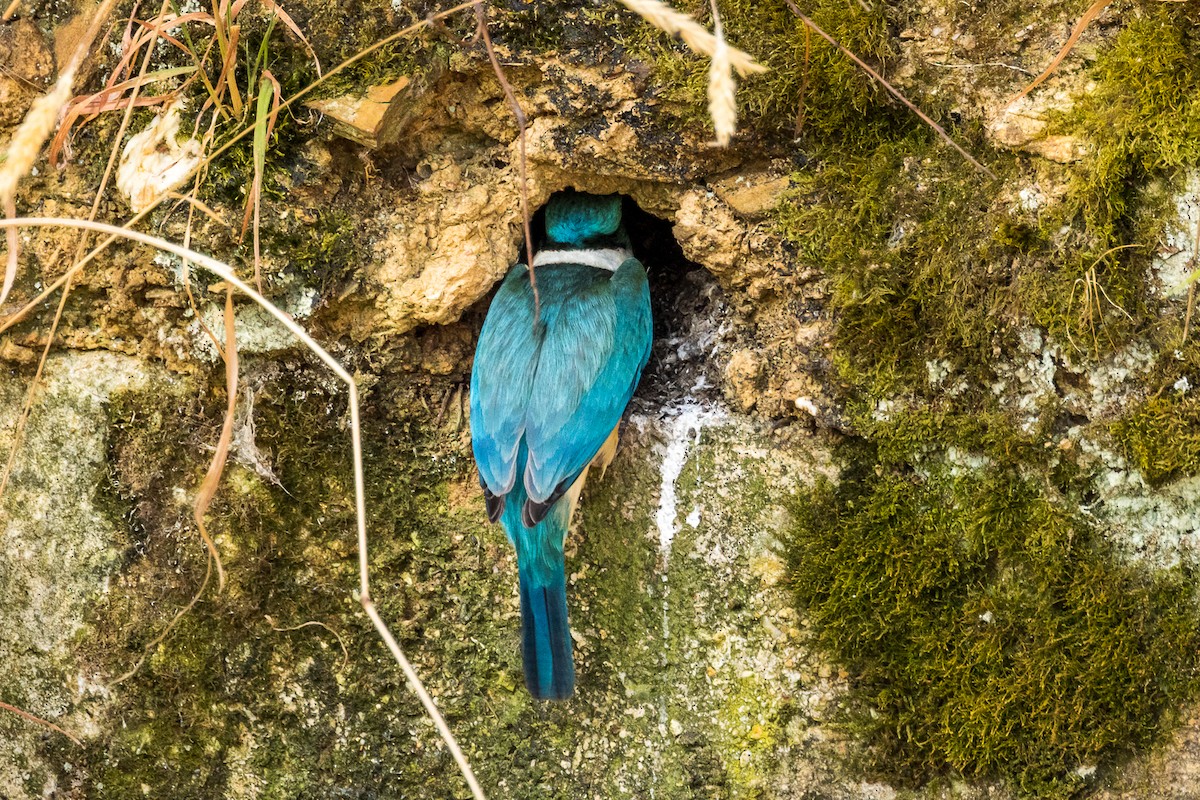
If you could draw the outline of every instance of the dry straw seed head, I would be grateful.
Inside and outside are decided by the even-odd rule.
[[[717,38],[702,25],[690,16],[673,8],[660,0],[620,0],[624,5],[652,25],[669,34],[680,36],[686,45],[695,52],[712,57],[717,49]],[[756,62],[752,56],[738,48],[728,47],[729,63],[742,75],[766,72],[768,68]]]

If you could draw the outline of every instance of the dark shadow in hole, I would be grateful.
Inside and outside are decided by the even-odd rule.
[[[696,262],[687,259],[673,233],[671,222],[644,211],[630,198],[626,198],[623,217],[636,255],[646,268],[649,280],[654,327],[654,343],[650,359],[633,402],[636,409],[647,412],[688,401],[715,402],[720,398],[720,369],[716,352],[723,339],[732,335],[733,327],[723,292],[713,275]]]

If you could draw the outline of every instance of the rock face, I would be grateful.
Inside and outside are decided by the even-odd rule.
[[[12,126],[20,122],[35,97],[51,84],[54,73],[54,55],[37,26],[27,20],[19,20],[0,29],[0,62],[6,65],[5,73],[0,74],[0,125]]]
[[[281,116],[263,184],[260,270],[265,293],[310,329],[356,377],[362,393],[373,597],[439,703],[490,797],[835,798],[1183,797],[1196,795],[1200,618],[1192,579],[1200,504],[1200,350],[1189,318],[1197,219],[1196,11],[1185,3],[1103,10],[1049,80],[1017,102],[1011,100],[1054,56],[1075,21],[1057,4],[869,3],[811,0],[802,9],[920,104],[998,177],[986,178],[801,25],[784,3],[720,2],[727,35],[773,68],[739,87],[744,126],[730,150],[713,147],[706,112],[707,65],[628,14],[587,3],[492,4],[491,38],[528,123],[522,144],[504,92],[468,20],[455,17],[330,79],[328,95]],[[4,502],[4,562],[0,567],[0,699],[61,726],[83,745],[0,709],[0,797],[13,798],[467,797],[453,763],[359,609],[345,389],[258,308],[239,300],[236,315],[242,370],[230,465],[207,522],[228,574],[218,594],[189,510],[224,421],[224,369],[209,332],[223,330],[223,288],[173,258],[114,246],[76,279]],[[607,479],[589,485],[566,547],[580,692],[565,704],[534,705],[521,686],[515,561],[501,531],[487,524],[471,459],[466,408],[471,355],[489,294],[523,251],[522,216],[564,188],[626,195],[628,230],[650,274],[657,336]],[[154,212],[155,230],[251,270],[250,239],[236,241],[255,154],[250,143],[213,163],[198,204]],[[329,66],[431,9],[411,2],[362,3],[338,13],[308,1],[287,10]],[[75,136],[75,165],[30,177],[18,202],[22,214],[85,216],[108,154],[111,114]],[[0,52],[26,53],[0,74],[0,125],[10,131],[53,65],[48,43],[74,25],[41,18],[0,26]],[[43,310],[0,334],[8,437],[53,317]],[[76,240],[42,229],[26,232],[15,299],[28,300],[65,270]],[[247,19],[243,46],[266,49],[283,87],[299,87],[308,51],[281,22],[269,40]],[[120,59],[117,40],[94,57],[101,77]],[[194,112],[207,97],[197,80],[184,91]]]
[[[36,411],[25,430],[3,501],[4,551],[1,587],[4,625],[0,640],[1,679],[11,690],[4,698],[28,711],[56,722],[83,737],[104,736],[109,695],[104,683],[108,676],[94,674],[78,657],[75,644],[85,634],[88,611],[118,573],[129,538],[104,496],[103,485],[108,479],[109,402],[120,393],[155,390],[169,394],[181,388],[177,380],[137,359],[99,351],[65,353],[51,358],[37,398]],[[15,717],[4,717],[2,723],[7,751],[0,768],[0,792],[9,797],[49,796],[58,790],[62,765],[46,757],[41,730]],[[26,382],[10,378],[3,383],[7,451],[14,445],[12,434],[25,399]]]

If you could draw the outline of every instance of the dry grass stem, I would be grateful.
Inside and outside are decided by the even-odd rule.
[[[0,165],[0,198],[5,216],[12,219],[16,215],[15,198],[18,181],[29,172],[40,153],[42,145],[56,123],[60,109],[71,99],[74,72],[69,69],[63,73],[50,93],[36,99],[11,140],[6,161]],[[3,284],[0,288],[0,306],[6,300],[15,281],[18,263],[19,243],[16,228],[9,228],[6,235],[7,255]]]
[[[1200,270],[1196,270],[1197,264],[1200,259],[1200,219],[1197,220],[1192,256],[1189,260],[1188,266],[1194,270],[1187,279],[1189,287],[1184,326],[1180,346],[1186,343],[1189,335],[1191,318],[1194,310],[1197,278],[1200,278]]]
[[[92,42],[114,7],[116,0],[103,0],[85,33],[81,38],[66,68],[62,71],[50,92],[36,99],[10,141],[6,159],[0,166],[0,203],[7,218],[12,218],[16,215],[15,198],[18,183],[32,168],[46,139],[57,124],[60,111],[70,100],[76,73],[86,57]],[[7,258],[3,283],[0,289],[0,306],[7,298],[16,279],[19,243],[15,227],[7,230]]]
[[[736,96],[736,83],[729,55],[729,48],[725,39],[716,0],[710,0],[714,24],[714,35],[716,42],[710,65],[708,87],[708,110],[714,126],[717,144],[722,147],[727,147],[736,130],[737,113]]]
[[[652,25],[669,34],[679,36],[689,48],[698,53],[711,57],[715,55],[718,45],[717,37],[689,15],[673,8],[660,0],[621,0],[622,4]],[[728,47],[728,56],[730,64],[743,76],[767,71],[767,67],[760,64],[749,54],[737,48]]]
[[[279,110],[283,111],[297,103],[327,80],[376,51],[425,27],[454,14],[476,6],[479,0],[467,0],[446,10],[438,12],[383,39],[349,58],[317,80],[280,104]],[[22,320],[116,241],[120,236],[113,235],[104,239],[82,259],[71,267],[68,271],[43,289],[40,294],[0,322],[0,333],[4,332]],[[208,153],[195,168],[194,174],[206,168],[214,160],[229,150],[238,142],[254,131],[254,125],[249,125],[232,136],[220,146]],[[125,222],[122,228],[127,231],[150,214],[164,198],[160,199]]]
[[[137,660],[126,672],[109,682],[108,688],[115,687],[136,675],[147,658],[155,648],[165,640],[174,628],[195,606],[204,593],[212,575],[213,560],[211,552],[207,554],[205,575],[200,585],[187,604],[178,610],[162,631],[143,647],[143,651]]]
[[[61,319],[70,290],[70,280],[65,285],[55,312],[49,333],[28,391],[25,403],[17,419],[7,460],[0,481],[0,496],[4,495],[13,471],[26,426],[31,415],[34,402],[57,330],[58,325]]]
[[[809,18],[801,12],[792,0],[785,0],[790,10],[807,26],[850,59],[865,72],[908,108],[975,167],[993,179],[997,178],[996,174],[982,164],[950,137],[946,131],[929,117],[859,57],[839,43]]]
[[[322,70],[320,62],[315,50],[300,28],[289,14],[277,3],[272,0],[262,0],[264,6],[281,20],[284,24],[297,38],[307,50],[314,63],[318,78],[322,77]]]
[[[185,195],[172,191],[166,193],[166,198],[178,201],[180,203],[186,203],[206,216],[214,223],[222,227],[228,226],[226,220],[219,215],[216,211],[202,201],[190,195]]]
[[[1110,248],[1100,255],[1085,272],[1083,276],[1074,282],[1068,304],[1069,309],[1074,306],[1076,290],[1082,286],[1081,299],[1083,305],[1080,316],[1082,320],[1088,327],[1093,343],[1093,348],[1098,350],[1099,344],[1096,329],[1098,322],[1102,328],[1104,324],[1104,301],[1132,322],[1133,318],[1125,309],[1111,299],[1098,279],[1097,266],[1111,254],[1127,249],[1141,247],[1135,243]],[[1082,350],[1075,343],[1068,328],[1067,335],[1070,344],[1078,350]],[[1111,344],[1111,334],[1109,338]]]
[[[799,106],[797,111],[794,129],[794,136],[799,137],[803,131],[806,120],[806,97],[808,88],[811,51],[811,30],[808,26],[804,26],[804,56],[802,64],[801,84],[799,94]]]
[[[348,649],[345,644],[341,635],[334,628],[327,624],[319,621],[308,621],[295,626],[285,627],[277,627],[273,618],[266,616],[265,618],[268,623],[272,625],[272,631],[279,632],[289,632],[298,631],[310,627],[319,627],[331,633],[336,639],[343,653],[343,660],[341,669],[345,669],[349,664],[350,659]]]
[[[286,328],[347,386],[355,488],[355,501],[360,581],[359,602],[405,675],[411,688],[420,700],[462,773],[476,800],[487,800],[455,738],[420,679],[377,611],[370,596],[365,492],[360,417],[357,385],[351,374],[319,344],[289,315],[262,296],[251,286],[239,278],[231,267],[211,257],[157,237],[120,227],[92,221],[60,218],[21,218],[0,221],[0,227],[70,227],[105,234],[112,239],[123,238],[172,253],[213,273],[249,297]]]
[[[1111,2],[1111,0],[1095,0],[1074,25],[1066,42],[1045,70],[1026,86],[1010,101],[1010,105],[1025,96],[1049,77],[1069,54],[1076,44],[1086,28]]]
[[[218,593],[224,589],[225,573],[219,553],[204,523],[204,516],[218,488],[232,440],[236,408],[238,373],[238,360],[233,293],[231,288],[226,294],[224,317],[225,346],[223,350],[226,376],[227,406],[216,450],[193,504],[193,518],[204,542],[216,566],[218,578]]]
[[[0,710],[8,711],[21,717],[61,734],[69,739],[78,746],[83,747],[82,741],[56,724],[32,714],[10,704],[0,701]]]
[[[477,0],[473,3],[476,16],[478,34],[483,42],[491,64],[517,123],[518,130],[520,195],[521,199],[523,226],[530,283],[534,302],[534,325],[540,319],[540,300],[534,266],[534,245],[531,230],[531,216],[528,192],[526,138],[526,117],[506,77],[492,44],[487,24],[486,7]]]

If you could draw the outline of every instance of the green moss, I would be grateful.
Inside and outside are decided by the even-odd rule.
[[[1161,741],[1182,704],[1195,697],[1196,646],[1200,628],[1189,566],[1162,573],[1125,563],[1089,521],[1070,512],[1091,487],[1070,455],[1049,447],[1062,433],[1065,411],[1051,394],[1024,428],[1004,399],[1004,365],[1028,360],[1019,332],[1043,331],[1080,361],[1113,353],[1136,337],[1177,348],[1178,328],[1158,323],[1159,308],[1146,297],[1151,249],[1168,217],[1168,191],[1196,161],[1195,46],[1181,10],[1153,7],[1123,30],[1093,68],[1098,87],[1055,124],[1095,147],[1083,164],[1064,169],[1071,186],[1065,201],[1034,216],[997,187],[1029,182],[1029,168],[1019,158],[987,156],[1002,183],[990,183],[923,129],[881,126],[865,141],[857,128],[842,142],[835,133],[817,144],[813,167],[794,175],[795,192],[779,210],[780,229],[829,276],[837,335],[833,359],[844,388],[848,421],[870,447],[849,459],[844,484],[815,491],[803,502],[790,555],[799,602],[815,625],[817,643],[851,672],[851,716],[866,738],[870,767],[889,779],[916,782],[947,775],[1008,782],[1025,797],[1069,797],[1087,789],[1075,768],[1116,766],[1131,753]],[[1133,462],[1155,483],[1197,470],[1194,404],[1177,394],[1150,399],[1110,428]],[[1180,365],[1158,370],[1151,383],[1169,385],[1195,354],[1185,346]],[[978,466],[944,466],[950,453]],[[968,137],[968,148],[978,156],[987,149]],[[932,380],[933,362],[949,377]]]
[[[1110,246],[1134,242],[1145,247],[1155,240],[1155,220],[1139,220],[1145,185],[1152,179],[1200,162],[1200,42],[1195,35],[1196,9],[1144,3],[1111,45],[1102,51],[1089,75],[1096,88],[1080,97],[1071,111],[1057,121],[1055,130],[1085,137],[1091,150],[1081,168],[1075,171],[1069,197],[1093,235]]]
[[[1159,485],[1185,474],[1192,475],[1200,471],[1200,400],[1192,396],[1173,392],[1150,398],[1132,410],[1112,425],[1112,433],[1123,448],[1126,455],[1152,485]]]
[[[1149,258],[1172,214],[1168,186],[1178,186],[1200,155],[1200,114],[1196,113],[1198,47],[1187,9],[1154,4],[1122,30],[1089,74],[1096,83],[1051,130],[1081,137],[1091,153],[1083,163],[1066,168],[1038,165],[1036,175],[1024,160],[992,153],[971,124],[951,132],[1001,177],[990,182],[903,111],[854,101],[846,93],[854,81],[812,83],[811,125],[828,119],[829,128],[811,132],[809,166],[793,175],[794,189],[776,215],[782,234],[796,243],[802,260],[829,275],[838,337],[834,359],[843,382],[872,401],[926,385],[926,361],[942,358],[974,388],[995,382],[994,365],[1015,351],[1014,331],[1032,325],[1084,358],[1102,356],[1147,333],[1162,342],[1178,333],[1172,326],[1158,327],[1158,308],[1147,300]],[[1039,180],[1070,183],[1066,200],[1034,213],[1021,208],[1009,188]],[[858,35],[876,43],[867,58],[887,58],[889,29],[866,26]],[[968,390],[960,405],[971,410],[992,400]],[[850,110],[840,118],[835,111],[816,111],[822,101]],[[789,91],[774,86],[773,96],[790,97]],[[960,404],[934,391],[949,408]],[[916,99],[937,117],[938,108]],[[795,53],[784,61],[796,67]]]
[[[143,797],[141,785],[182,798],[221,796],[235,784],[256,783],[266,798],[336,793],[344,786],[396,784],[415,787],[458,786],[453,766],[422,729],[415,739],[409,729],[422,715],[349,592],[357,584],[348,442],[330,421],[341,414],[345,395],[295,375],[286,390],[256,397],[257,443],[277,472],[280,487],[235,464],[210,514],[210,527],[224,555],[230,582],[219,596],[209,592],[169,635],[119,694],[122,719],[112,738],[87,754],[96,797]],[[435,592],[430,586],[465,586],[461,575],[479,569],[483,518],[450,500],[468,461],[431,455],[457,449],[453,430],[417,434],[413,417],[368,414],[367,470],[372,477],[372,562],[378,606],[417,660],[426,640],[451,664],[506,654],[494,663],[516,673],[515,631],[478,625],[489,655],[451,629],[496,607],[491,582],[479,587],[484,594]],[[84,646],[105,674],[122,672],[198,586],[204,575],[203,555],[174,487],[196,487],[202,471],[201,443],[213,440],[222,402],[217,394],[206,415],[181,414],[171,405],[156,409],[152,398],[136,397],[117,408],[114,460],[119,466],[117,483],[148,535],[132,546],[126,580],[109,596],[92,621],[96,633]],[[443,687],[431,680],[453,725],[495,697],[496,687],[479,687],[469,679]],[[416,386],[408,386],[408,409],[422,409]],[[346,730],[374,743],[366,757]],[[328,626],[284,630],[313,620]],[[514,646],[494,645],[508,633]],[[432,599],[454,612],[427,607]],[[470,675],[495,675],[495,671],[470,670]],[[453,536],[439,520],[452,519]],[[345,664],[339,640],[351,653]]]
[[[867,738],[869,767],[891,779],[922,781],[941,774],[1005,781],[1025,797],[1072,797],[1086,788],[1076,768],[1112,768],[1131,752],[1164,739],[1181,705],[1195,696],[1200,623],[1191,568],[1157,572],[1121,561],[1096,530],[1009,469],[994,469],[981,476],[953,478],[943,471],[923,479],[885,464],[875,473],[868,458],[848,466],[848,476],[838,487],[821,486],[800,502],[791,554],[792,577],[799,601],[813,622],[816,641],[850,671],[850,716]]]
[[[779,217],[785,234],[799,244],[802,258],[817,264],[830,275],[838,321],[839,349],[844,356],[847,376],[887,394],[898,383],[908,384],[924,376],[927,358],[949,358],[956,362],[985,360],[1011,323],[1010,309],[1018,300],[1019,286],[1007,277],[1016,248],[991,234],[1009,214],[986,194],[985,183],[957,153],[946,151],[924,131],[914,130],[898,140],[882,142],[866,155],[838,152],[815,171],[796,174],[797,188]]]
[[[728,772],[729,796],[739,798],[756,798],[764,796],[762,790],[772,768],[781,733],[773,690],[761,676],[751,673],[737,676],[722,692],[723,705],[717,712],[719,724],[725,736],[722,745],[727,754],[726,767]]]
[[[803,129],[819,140],[836,133],[893,126],[885,93],[860,70],[815,34],[806,35],[804,26],[781,0],[762,3],[751,0],[733,0],[719,4],[724,30],[731,44],[744,48],[772,71],[743,80],[738,95],[743,114],[742,125],[762,133],[791,136],[803,116]],[[629,32],[624,42],[629,49],[654,65],[656,82],[665,97],[679,105],[684,120],[701,125],[707,118],[707,61],[645,23]],[[895,52],[888,26],[899,10],[884,3],[849,4],[828,0],[799,3],[801,9],[831,35],[865,60],[881,66]],[[709,4],[695,0],[679,6],[706,24],[712,19]]]
[[[288,220],[277,222],[268,233],[267,242],[271,252],[288,254],[285,273],[298,277],[305,286],[313,288],[322,296],[326,296],[328,291],[356,273],[370,255],[361,245],[363,221],[342,207],[333,207],[313,210],[315,221],[301,221],[292,215]]]
[[[738,796],[732,775],[762,775],[774,747],[776,728],[765,718],[763,739],[740,723],[726,740],[712,731],[710,718],[683,701],[669,713],[687,724],[687,744],[676,745],[659,730],[658,687],[682,685],[713,708],[705,664],[686,657],[682,642],[713,634],[696,630],[693,594],[704,587],[704,569],[683,558],[672,576],[670,611],[677,648],[665,665],[657,540],[644,535],[657,488],[656,458],[622,452],[602,483],[590,484],[567,554],[580,695],[567,703],[535,704],[524,690],[519,650],[515,564],[502,531],[487,525],[457,401],[462,374],[442,379],[411,373],[385,378],[371,390],[364,411],[374,597],[459,737],[484,786],[519,797],[575,798],[595,785],[628,787],[627,797],[651,782],[667,800],[694,796],[695,787],[720,787],[720,796]],[[222,595],[206,595],[115,697],[113,733],[73,760],[88,777],[88,796],[120,798],[166,793],[183,798],[239,795],[249,785],[263,797],[333,796],[399,786],[409,798],[463,796],[462,781],[352,596],[357,581],[347,441],[336,425],[344,410],[344,396],[304,369],[281,369],[255,396],[256,443],[282,487],[234,463],[210,514],[210,527],[224,555],[229,582]],[[202,581],[205,560],[176,487],[191,491],[203,474],[205,445],[215,440],[224,402],[217,382],[201,404],[183,408],[164,398],[131,396],[114,410],[114,512],[138,522],[125,567],[80,644],[98,673],[114,675],[128,667]],[[713,462],[698,458],[688,467],[685,491],[699,497]],[[753,682],[740,681],[738,703],[762,706]],[[748,768],[739,764],[747,747],[755,756]],[[288,630],[309,621],[329,625]],[[646,757],[623,757],[632,746]],[[350,653],[345,665],[338,636]],[[767,502],[759,490],[753,508]]]

